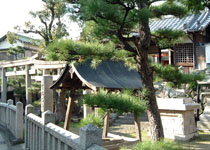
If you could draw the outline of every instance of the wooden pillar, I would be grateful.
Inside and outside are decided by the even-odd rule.
[[[197,103],[199,104],[201,102],[200,99],[200,93],[201,85],[198,84],[197,87]],[[195,124],[197,128],[197,121],[199,121],[199,109],[197,109],[196,112],[196,117],[195,118],[196,124]]]
[[[104,122],[103,135],[102,134],[103,138],[106,138],[108,133],[109,127],[109,122],[110,114],[108,111],[104,119]]]
[[[159,57],[158,56],[159,60],[160,65],[162,60],[161,55],[161,48],[158,47]]]
[[[197,60],[196,47],[196,33],[193,33],[193,68],[196,69],[197,67]]]
[[[140,141],[142,141],[141,132],[141,128],[139,118],[138,116],[134,115],[134,119],[136,134],[136,138]]]
[[[32,97],[30,91],[29,93],[29,88],[31,84],[31,78],[29,73],[30,67],[29,65],[25,65],[25,84],[26,98],[26,103],[27,105],[32,103]]]
[[[6,72],[6,68],[2,68],[1,77],[1,102],[2,102],[6,103],[7,97],[7,83]]]
[[[66,114],[65,122],[64,125],[64,129],[69,130],[70,123],[71,119],[72,112],[74,104],[73,99],[69,98],[68,103]]]
[[[68,105],[67,108],[65,121],[64,125],[64,129],[69,130],[70,123],[71,119],[72,112],[74,105],[74,103],[73,96],[75,92],[76,91],[72,90],[68,101]]]

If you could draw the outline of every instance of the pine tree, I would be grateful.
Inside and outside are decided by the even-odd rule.
[[[30,21],[25,22],[25,26],[22,28],[18,26],[14,27],[18,30],[23,30],[24,33],[31,33],[36,34],[42,37],[44,41],[44,46],[46,46],[53,41],[53,40],[62,38],[64,36],[68,35],[67,28],[66,30],[66,26],[63,22],[63,19],[64,15],[68,12],[67,9],[67,7],[64,0],[42,0],[43,4],[43,9],[35,12],[30,12],[31,17],[35,20],[38,19],[40,22],[39,26],[34,24]]]
[[[183,6],[173,2],[173,0],[165,0],[165,3],[157,6],[151,5],[155,2],[163,1],[161,0],[88,0],[82,0],[78,1],[74,0],[74,4],[73,17],[82,21],[91,21],[95,22],[94,30],[97,31],[97,36],[105,37],[109,41],[114,40],[124,47],[118,47],[109,44],[109,46],[91,43],[86,45],[80,42],[64,41],[57,42],[56,44],[50,46],[49,57],[54,58],[67,60],[78,59],[80,60],[93,57],[92,58],[101,60],[109,58],[112,59],[124,59],[129,64],[134,63],[136,68],[142,79],[145,88],[150,92],[145,99],[148,101],[148,109],[147,107],[148,116],[151,127],[151,138],[156,141],[164,137],[160,116],[157,105],[153,83],[153,71],[149,64],[148,55],[149,48],[151,44],[152,36],[149,25],[149,20],[167,15],[173,15],[179,17],[184,16],[187,12]]]

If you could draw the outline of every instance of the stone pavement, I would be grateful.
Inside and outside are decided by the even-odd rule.
[[[24,150],[24,144],[19,144],[12,146],[8,139],[8,138],[4,132],[6,132],[1,130],[3,129],[0,129],[0,150]]]
[[[5,140],[4,136],[2,132],[0,132],[0,150],[9,150],[6,139]]]

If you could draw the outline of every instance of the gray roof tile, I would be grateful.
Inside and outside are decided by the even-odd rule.
[[[186,32],[190,32],[201,31],[203,30],[209,25],[210,21],[210,11],[204,11],[199,14],[196,14],[190,15],[180,19],[180,18],[173,17],[155,21],[151,21],[150,24],[151,31],[155,31],[159,29],[167,29],[178,30],[182,30]]]

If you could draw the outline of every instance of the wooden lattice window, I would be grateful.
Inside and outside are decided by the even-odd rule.
[[[184,44],[179,44],[175,45],[175,49],[174,47],[175,53],[175,59],[176,63],[193,63],[193,44],[191,43],[186,43]]]

